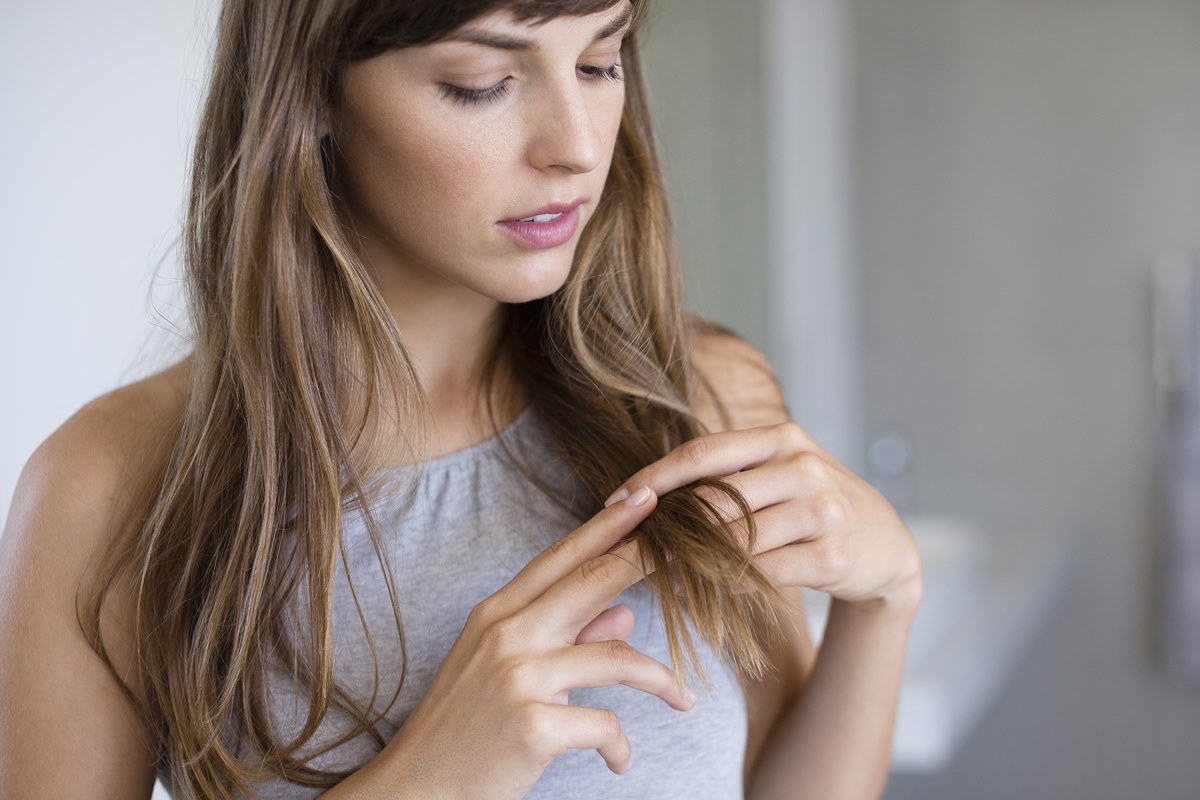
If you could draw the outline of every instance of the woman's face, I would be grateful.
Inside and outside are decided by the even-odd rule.
[[[331,123],[338,145],[343,190],[361,236],[362,255],[382,279],[413,286],[452,282],[498,302],[523,302],[550,294],[566,281],[580,234],[598,205],[608,172],[624,104],[624,86],[620,79],[620,48],[630,8],[627,0],[604,12],[587,16],[559,16],[537,26],[519,23],[506,11],[487,15],[459,29],[448,40],[393,51],[346,67],[339,106]]]

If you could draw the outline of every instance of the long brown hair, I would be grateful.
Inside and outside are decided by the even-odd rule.
[[[367,731],[383,747],[373,702],[361,707],[335,681],[331,641],[332,586],[342,553],[341,522],[347,508],[360,508],[385,574],[403,654],[404,631],[378,522],[371,513],[373,446],[369,421],[382,407],[417,437],[427,410],[418,377],[391,314],[355,249],[346,211],[336,199],[337,143],[320,135],[320,115],[336,101],[342,67],[393,48],[434,41],[482,14],[505,7],[523,22],[606,10],[615,0],[226,0],[221,11],[212,77],[197,137],[184,242],[194,349],[190,390],[169,457],[147,484],[141,510],[106,555],[95,590],[81,599],[81,620],[99,654],[109,661],[98,628],[103,598],[120,578],[133,587],[136,673],[144,722],[158,738],[178,797],[227,797],[271,776],[325,788],[347,774],[315,770],[297,755],[332,707],[348,713],[359,725],[321,753]],[[565,459],[589,492],[595,507],[631,473],[705,431],[693,412],[698,379],[687,360],[692,329],[681,309],[672,230],[649,115],[635,27],[622,47],[627,100],[604,195],[581,239],[569,279],[553,296],[509,308],[501,345]],[[755,623],[773,619],[781,597],[705,499],[690,487],[667,494],[639,533],[650,586],[661,603],[677,678],[702,671],[684,617],[743,674],[759,678],[768,665]],[[294,741],[277,742],[267,713],[266,676],[274,663],[308,688],[310,711]],[[301,596],[309,613],[303,631],[289,628],[289,602]],[[749,508],[735,489],[718,481],[704,481],[727,492],[749,517]],[[644,16],[647,0],[634,0],[635,19]],[[733,592],[743,579],[757,587],[750,593]],[[683,598],[672,591],[672,576],[683,581]]]

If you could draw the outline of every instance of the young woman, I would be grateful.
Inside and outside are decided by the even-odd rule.
[[[185,243],[195,348],[180,364],[88,403],[36,450],[18,484],[0,556],[0,789],[5,797],[148,797],[157,771],[178,797],[480,798],[573,797],[870,798],[883,788],[907,631],[920,595],[920,570],[911,538],[888,503],[790,422],[768,364],[744,341],[681,314],[669,224],[634,36],[647,0],[226,0],[220,19],[214,72],[197,142]],[[798,601],[804,585],[835,597],[821,654],[813,652]]]

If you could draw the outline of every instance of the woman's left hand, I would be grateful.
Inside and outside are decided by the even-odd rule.
[[[912,613],[921,595],[920,563],[914,540],[886,498],[814,442],[802,428],[791,422],[764,427],[715,433],[693,439],[628,478],[605,505],[618,501],[630,490],[647,485],[660,496],[702,478],[720,478],[738,487],[753,511],[758,534],[754,550],[755,564],[780,587],[811,587],[864,611],[893,610]],[[722,512],[745,543],[746,523],[740,511],[723,492],[703,486],[696,490]]]

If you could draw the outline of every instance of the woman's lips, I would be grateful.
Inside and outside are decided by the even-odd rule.
[[[573,238],[578,228],[580,201],[563,210],[554,210],[548,209],[528,216],[554,216],[546,221],[506,220],[496,223],[518,242],[528,247],[538,249],[547,249],[561,246]]]

